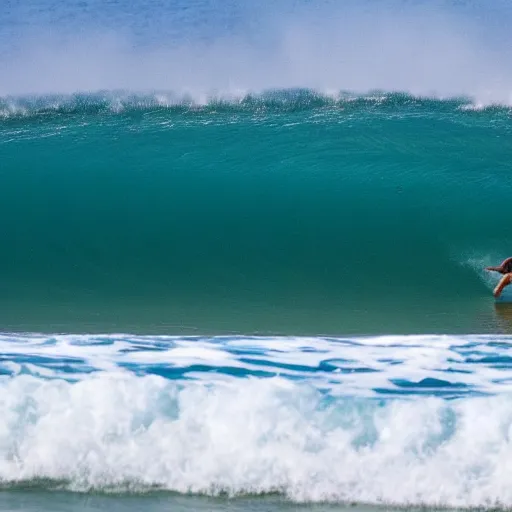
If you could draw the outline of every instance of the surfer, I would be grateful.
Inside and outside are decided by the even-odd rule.
[[[497,298],[500,296],[504,288],[512,282],[512,257],[509,257],[502,262],[499,266],[486,267],[486,270],[498,272],[504,274],[495,288],[492,294]]]

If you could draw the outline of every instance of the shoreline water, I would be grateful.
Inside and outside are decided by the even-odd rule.
[[[138,510],[142,507],[148,508],[153,512],[161,512],[168,511],[170,507],[175,512],[188,511],[192,508],[199,512],[271,512],[276,511],[289,512],[345,512],[349,511],[358,512],[457,512],[468,508],[432,507],[418,505],[414,506],[372,505],[352,503],[342,504],[308,504],[294,503],[278,497],[221,498],[175,495],[171,493],[148,493],[141,496],[97,494],[92,494],[83,495],[61,491],[50,492],[30,490],[21,490],[17,491],[0,491],[0,506],[5,510],[22,510],[26,512],[37,512],[47,507],[56,512],[94,511],[107,509],[113,512],[130,512]],[[477,507],[468,510],[478,511],[487,509]],[[502,510],[496,507],[492,510]]]

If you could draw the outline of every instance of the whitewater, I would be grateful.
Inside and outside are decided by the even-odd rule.
[[[155,490],[208,495],[248,496],[278,493],[297,503],[323,502],[456,507],[511,506],[512,500],[508,478],[511,421],[510,396],[510,369],[512,338],[504,336],[393,336],[349,338],[213,337],[73,336],[12,335],[1,336],[0,469],[3,490],[31,485],[44,489],[138,494]]]

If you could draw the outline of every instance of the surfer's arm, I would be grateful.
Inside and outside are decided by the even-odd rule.
[[[500,272],[500,273],[504,273],[506,272],[505,267],[507,265],[512,261],[512,257],[509,257],[502,262],[500,266],[496,266],[486,267],[486,270]]]

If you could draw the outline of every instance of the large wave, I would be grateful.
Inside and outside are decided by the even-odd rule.
[[[10,250],[0,252],[2,283],[0,317],[4,330],[87,332],[126,330],[144,333],[261,333],[312,334],[462,332],[502,332],[492,306],[492,287],[497,277],[484,274],[483,267],[508,257],[504,227],[510,190],[509,108],[498,107],[469,111],[467,99],[440,100],[397,94],[325,96],[311,90],[296,89],[228,99],[214,98],[200,105],[176,96],[109,93],[3,99],[0,104],[5,119],[0,124],[3,169],[0,175],[0,219],[11,219],[2,226],[2,244]]]

